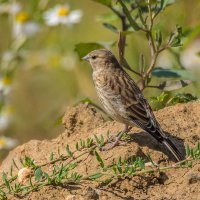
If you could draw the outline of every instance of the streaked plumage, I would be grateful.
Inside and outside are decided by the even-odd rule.
[[[179,151],[171,141],[164,133],[156,119],[149,104],[136,84],[133,80],[123,69],[118,62],[114,55],[109,51],[105,49],[100,50],[95,50],[88,54],[84,59],[89,61],[93,69],[93,79],[94,83],[98,96],[106,111],[112,118],[131,127],[136,125],[137,126],[149,133],[160,143],[164,144],[171,152],[178,161],[184,159]]]

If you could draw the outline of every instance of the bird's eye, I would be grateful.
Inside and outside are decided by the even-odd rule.
[[[96,60],[96,56],[92,56],[93,61],[95,58]]]

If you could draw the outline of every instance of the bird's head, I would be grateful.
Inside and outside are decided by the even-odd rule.
[[[113,67],[118,67],[119,65],[118,61],[117,60],[111,51],[110,51],[106,49],[98,49],[100,50],[95,50],[91,52],[84,57],[83,56],[83,60],[88,60],[91,65],[93,69],[94,70],[103,69],[107,69]]]

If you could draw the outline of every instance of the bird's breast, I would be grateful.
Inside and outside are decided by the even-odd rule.
[[[97,94],[99,98],[99,99],[103,106],[105,110],[112,118],[117,119],[117,117],[119,116],[120,110],[120,106],[119,108],[120,102],[120,97],[112,95],[112,94],[107,93],[104,89],[105,88],[96,87]]]
[[[122,116],[124,112],[125,115],[125,109],[122,103],[121,96],[120,94],[116,94],[112,87],[111,86],[109,80],[106,81],[105,79],[103,80],[98,77],[93,77],[96,90],[98,96],[106,112],[114,119],[118,121],[123,121]]]

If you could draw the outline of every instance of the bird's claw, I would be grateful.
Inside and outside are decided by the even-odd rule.
[[[112,143],[116,141],[116,136],[113,135],[109,137],[108,142],[108,143]]]
[[[109,143],[111,143],[107,146],[102,147],[101,146],[100,151],[107,151],[115,147],[116,145],[117,147],[120,143],[120,145],[125,145],[126,143],[122,141],[119,141],[121,140],[117,137],[112,137],[111,140],[109,138]]]

